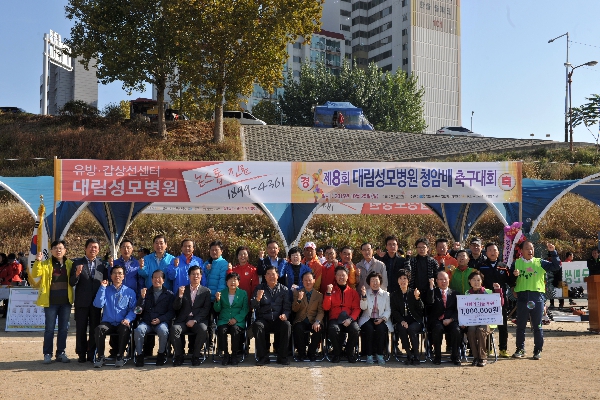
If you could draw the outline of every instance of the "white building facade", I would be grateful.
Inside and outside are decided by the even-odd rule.
[[[322,21],[322,29],[342,34],[351,42],[351,48],[347,50],[360,68],[374,61],[384,70],[393,72],[400,68],[408,73],[416,76],[420,85],[425,88],[424,103],[424,116],[428,127],[425,133],[433,133],[443,126],[457,126],[461,125],[460,94],[461,82],[460,53],[460,0],[334,0],[325,2]]]

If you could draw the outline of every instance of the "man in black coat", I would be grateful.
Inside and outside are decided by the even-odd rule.
[[[428,321],[429,329],[432,333],[432,338],[434,350],[434,364],[438,365],[441,364],[441,346],[444,333],[450,334],[451,358],[455,365],[460,365],[459,347],[461,338],[460,328],[458,324],[457,293],[448,288],[449,283],[449,279],[446,272],[440,271],[437,275],[437,283],[438,287],[434,289],[434,278],[430,279],[426,297],[426,303],[430,305],[428,317]]]
[[[173,306],[174,301],[174,297],[173,293],[164,287],[165,273],[161,270],[153,271],[152,280],[153,285],[151,289],[142,288],[136,305],[141,309],[141,322],[134,331],[134,338],[136,349],[136,367],[143,367],[144,363],[143,346],[145,337],[148,332],[155,332],[159,338],[159,345],[158,354],[156,362],[157,367],[166,363],[166,347],[168,339],[170,325],[175,314]],[[135,313],[139,313],[138,308]]]
[[[385,238],[386,253],[382,256],[377,254],[373,257],[380,261],[381,261],[385,264],[386,268],[388,286],[387,291],[391,294],[400,289],[397,280],[398,271],[405,268],[406,259],[398,255],[398,239],[394,234]]]
[[[256,312],[256,320],[253,325],[253,330],[255,334],[255,343],[257,360],[256,365],[261,366],[269,363],[268,350],[266,344],[267,336],[269,332],[279,333],[278,344],[278,354],[277,363],[284,365],[289,365],[289,361],[287,357],[288,346],[291,335],[291,324],[289,320],[291,312],[291,303],[288,288],[284,285],[278,282],[278,272],[275,266],[269,265],[265,271],[265,280],[255,288],[251,301],[251,306]]]
[[[505,294],[510,282],[509,267],[499,259],[499,249],[495,243],[487,243],[485,246],[486,259],[477,265],[477,269],[484,275],[483,286],[487,289],[493,289],[493,284],[498,283]],[[503,319],[503,325],[498,325],[499,337],[499,355],[504,358],[508,358],[507,347],[508,334],[507,325],[507,317],[511,307],[510,302],[506,296],[502,307]]]
[[[86,242],[85,247],[85,256],[80,258],[72,259],[73,267],[70,272],[69,284],[74,287],[74,299],[76,330],[76,352],[80,363],[88,361],[92,361],[96,346],[94,334],[96,327],[100,324],[102,310],[93,306],[93,301],[103,280],[108,280],[108,269],[105,263],[98,257],[99,251],[99,241],[93,238],[89,238]],[[88,326],[89,328],[89,338],[88,335]]]
[[[207,341],[207,329],[209,322],[208,320],[211,307],[210,290],[200,285],[202,274],[202,269],[198,266],[191,266],[188,271],[190,283],[189,285],[179,287],[177,295],[174,300],[173,307],[177,314],[172,328],[170,333],[171,343],[173,344],[175,353],[174,360],[174,366],[179,366],[183,364],[183,344],[181,340],[181,335],[188,333],[192,333],[196,335],[192,359],[192,366],[196,366],[200,365],[200,352],[204,343]]]

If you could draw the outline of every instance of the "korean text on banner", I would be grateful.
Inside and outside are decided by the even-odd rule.
[[[296,203],[317,202],[356,203],[399,202],[422,203],[496,203],[519,202],[521,198],[521,162],[460,163],[360,163],[356,162],[338,163],[307,163],[297,162],[293,164],[292,175],[293,184],[292,201]]]
[[[290,203],[290,164],[275,162],[254,162],[236,161],[214,162],[103,160],[57,160],[55,167],[56,190],[55,199],[65,201],[133,202],[205,203],[220,204],[265,202]]]
[[[502,306],[500,296],[497,292],[490,294],[457,295],[457,299],[459,322],[460,326],[495,325],[499,325],[503,323]]]

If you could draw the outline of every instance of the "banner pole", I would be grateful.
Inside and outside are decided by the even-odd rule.
[[[57,156],[54,156],[54,171],[55,187],[53,199],[53,222],[52,237],[52,241],[56,240],[56,227],[57,199],[56,181],[57,177],[56,174],[57,160]]]

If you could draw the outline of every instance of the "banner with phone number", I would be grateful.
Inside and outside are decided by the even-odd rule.
[[[113,160],[55,160],[55,201],[196,203],[207,204],[261,203],[452,203],[478,203],[517,202],[521,200],[521,162],[461,163],[332,163],[310,162],[192,161]]]

